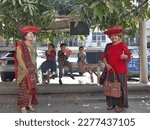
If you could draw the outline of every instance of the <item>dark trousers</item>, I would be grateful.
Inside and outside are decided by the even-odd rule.
[[[63,73],[63,69],[66,65],[69,69],[70,74],[72,74],[72,67],[70,62],[66,61],[63,63],[60,62],[58,68],[59,66],[59,78],[62,78]]]
[[[51,72],[56,72],[56,61],[47,60],[43,62],[41,66],[41,69],[42,73],[47,73],[45,72],[49,69],[51,69]]]

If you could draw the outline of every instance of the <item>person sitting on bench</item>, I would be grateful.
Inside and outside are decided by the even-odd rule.
[[[70,51],[67,47],[66,49],[66,44],[64,43],[63,42],[60,46],[60,50],[58,52],[58,60],[59,74],[59,84],[62,85],[63,84],[61,79],[63,74],[63,67],[66,66],[69,68],[70,75],[69,75],[73,80],[74,78],[74,76],[72,74],[72,67],[71,63],[67,60],[71,53],[71,49]]]
[[[48,49],[45,53],[46,59],[47,60],[43,62],[41,66],[41,70],[43,75],[45,75],[48,69],[49,71],[49,68],[52,75],[52,78],[55,78],[56,76],[56,53],[55,48],[53,44],[49,44],[48,47]]]

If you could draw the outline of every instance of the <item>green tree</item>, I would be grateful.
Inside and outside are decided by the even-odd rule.
[[[73,11],[71,11],[75,14],[79,14],[81,17],[81,19],[87,22],[91,25],[98,25],[101,30],[103,30],[112,26],[116,25],[120,25],[123,27],[128,29],[128,33],[127,31],[126,33],[134,34],[138,28],[140,19],[141,20],[148,20],[150,17],[150,1],[148,0],[137,0],[137,3],[132,2],[135,0],[78,0],[76,6],[81,6],[79,7],[81,8],[76,7],[75,10]],[[77,8],[79,9],[77,10],[76,8]]]
[[[26,25],[32,25],[39,26],[43,29],[42,30],[38,37],[39,38],[43,41],[47,40],[48,38],[50,41],[54,41],[58,36],[56,36],[56,34],[57,32],[57,35],[70,36],[60,32],[56,28],[57,24],[55,22],[55,18],[59,15],[66,15],[70,14],[73,9],[73,7],[69,5],[72,4],[74,0],[28,0],[0,0],[0,36],[2,36],[6,38],[7,39],[11,37],[15,39],[17,38],[21,38],[19,31],[19,28]],[[53,31],[46,31],[50,29]]]
[[[23,26],[28,25],[33,25],[40,26],[42,29],[42,33],[40,33],[39,37],[53,39],[52,36],[56,37],[55,36],[57,31],[57,34],[63,35],[65,35],[54,28],[57,26],[55,23],[55,18],[59,15],[80,15],[82,21],[84,21],[88,23],[90,28],[94,28],[98,25],[101,30],[105,30],[105,29],[114,25],[120,25],[128,29],[127,33],[131,33],[134,34],[137,29],[139,24],[138,24],[140,20],[146,20],[150,18],[150,1],[148,0],[137,0],[137,4],[133,3],[132,0],[0,0],[0,35],[6,38],[11,38],[9,37],[17,38],[20,36],[19,31],[18,29]],[[49,30],[51,28],[53,33],[45,33],[45,30]]]
[[[44,4],[42,0],[36,1],[38,0],[0,0],[0,14],[1,30],[0,35],[6,37],[18,37],[20,36],[19,32],[19,28],[24,26],[27,25],[32,25],[39,26],[43,29],[48,29],[51,24],[52,21],[55,20],[55,17],[58,16],[57,12],[50,3],[50,1],[48,5],[45,0],[45,2]]]

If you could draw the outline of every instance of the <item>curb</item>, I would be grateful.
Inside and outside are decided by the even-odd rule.
[[[74,93],[90,93],[97,92],[102,93],[102,87],[101,85],[93,84],[63,84],[65,85],[53,84],[48,85],[46,84],[38,84],[37,87],[37,93],[40,94],[62,94],[67,93],[65,94]],[[15,82],[1,82],[0,85],[0,95],[14,95],[18,94],[18,87]],[[128,83],[128,88],[129,92],[133,93],[136,92],[150,92],[150,85],[145,84],[141,83]]]

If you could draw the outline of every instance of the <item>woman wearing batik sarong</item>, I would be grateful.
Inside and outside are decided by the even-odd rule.
[[[108,75],[109,80],[113,81],[114,79],[114,77],[112,69],[112,67],[114,71],[117,76],[118,81],[121,83],[122,96],[120,98],[106,97],[107,106],[107,110],[111,110],[114,108],[116,108],[116,112],[122,112],[124,106],[124,108],[127,108],[128,106],[128,96],[127,79],[127,62],[130,61],[130,52],[128,48],[124,42],[121,42],[122,35],[121,34],[123,30],[120,26],[116,26],[106,30],[104,33],[104,34],[108,35],[110,39],[112,42],[107,45],[107,49],[102,56],[102,60],[104,63],[106,67],[109,72],[109,77]]]
[[[22,28],[21,27],[20,31],[24,39],[24,41],[20,42],[21,41],[16,41],[16,45],[15,64],[15,69],[16,81],[19,86],[18,99],[18,105],[21,113],[27,113],[28,110],[33,111],[35,111],[35,108],[33,108],[33,105],[35,105],[38,103],[36,95],[36,85],[37,81],[36,70],[36,64],[35,55],[36,53],[34,48],[32,44],[32,41],[36,33],[40,31],[40,29],[39,27],[31,26],[26,26]]]

